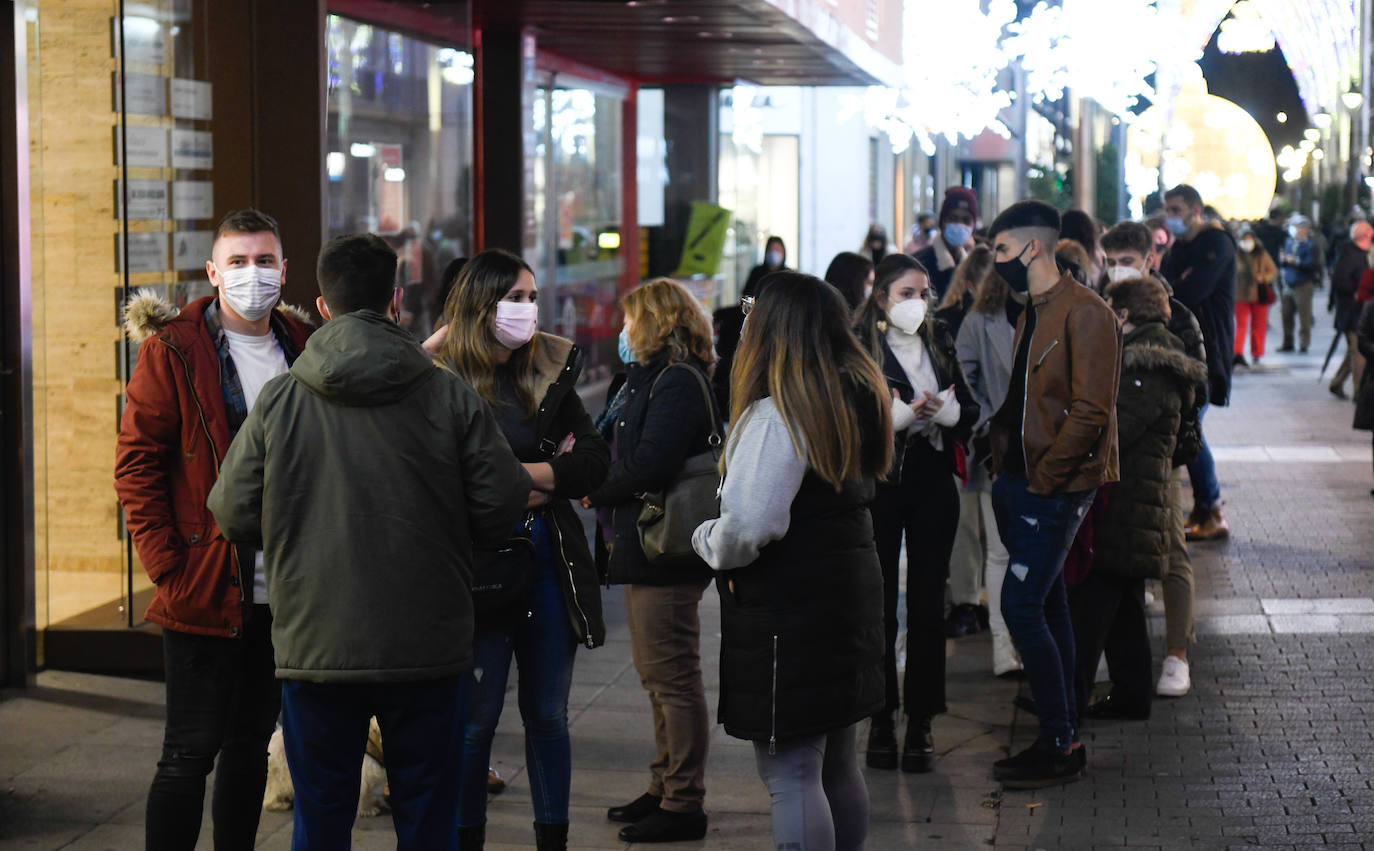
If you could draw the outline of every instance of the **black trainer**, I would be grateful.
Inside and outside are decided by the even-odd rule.
[[[1065,753],[1036,743],[1020,753],[994,763],[994,778],[1002,783],[1007,789],[1034,789],[1076,781],[1080,779],[1086,766],[1086,749],[1080,744],[1072,751]]]
[[[926,773],[933,770],[934,748],[930,717],[911,717],[908,723],[904,748],[901,757],[901,770],[907,773]]]
[[[1149,720],[1151,713],[1151,707],[1148,699],[1144,701],[1133,701],[1120,697],[1114,690],[1101,699],[1089,705],[1084,716],[1090,719],[1107,720]]]
[[[658,809],[638,822],[621,829],[617,835],[621,841],[635,843],[650,843],[693,841],[703,839],[707,831],[708,819],[704,811],[681,813]]]
[[[633,824],[643,819],[657,810],[662,797],[646,793],[630,803],[610,808],[607,813],[608,821]]]

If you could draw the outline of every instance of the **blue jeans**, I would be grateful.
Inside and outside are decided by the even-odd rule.
[[[1000,603],[1009,633],[1020,656],[1038,710],[1041,744],[1065,751],[1078,741],[1074,720],[1074,638],[1062,571],[1068,549],[1093,500],[1094,490],[1045,497],[1028,492],[1026,479],[1003,475],[993,485],[992,498],[1000,535],[1010,557]]]
[[[571,752],[567,718],[567,706],[577,641],[569,622],[558,570],[566,569],[553,550],[544,517],[534,521],[533,539],[538,559],[531,605],[533,616],[511,629],[484,633],[475,637],[475,664],[468,678],[468,717],[463,735],[463,767],[458,820],[463,827],[479,826],[486,822],[487,776],[493,738],[501,715],[512,657],[519,667],[518,700],[525,731],[526,763],[536,823],[568,824],[571,774]]]
[[[362,763],[371,715],[376,715],[382,736],[398,849],[457,849],[457,809],[465,674],[427,681],[349,684],[284,681],[282,692],[282,717],[287,759],[296,795],[292,849],[349,849],[359,796]]]
[[[1193,492],[1195,511],[1204,511],[1221,507],[1221,493],[1213,456],[1208,445],[1202,420],[1210,405],[1204,405],[1199,414],[1199,423],[1201,442],[1201,449],[1196,459],[1187,466]]]

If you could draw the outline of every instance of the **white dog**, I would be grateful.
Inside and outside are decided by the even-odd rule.
[[[370,722],[368,740],[363,758],[357,816],[362,817],[373,817],[387,810],[386,795],[387,774],[384,766],[380,732],[375,716]],[[294,788],[286,760],[283,730],[279,726],[269,740],[267,781],[264,796],[263,807],[270,811],[283,811],[291,809],[294,801]]]

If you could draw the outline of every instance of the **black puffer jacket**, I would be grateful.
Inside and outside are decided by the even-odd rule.
[[[665,350],[647,364],[629,364],[625,386],[629,399],[615,424],[615,460],[603,485],[590,495],[592,505],[613,507],[614,541],[609,560],[607,583],[663,586],[705,581],[713,573],[703,561],[689,567],[655,567],[646,560],[638,538],[637,520],[642,506],[640,494],[665,489],[680,471],[687,458],[708,451],[713,419],[721,423],[694,376],[685,368],[668,369],[668,358]],[[693,359],[693,366],[705,376],[705,366]]]
[[[1159,321],[1142,323],[1123,338],[1122,369],[1116,408],[1121,472],[1120,480],[1111,486],[1104,513],[1094,526],[1094,569],[1132,578],[1162,578],[1168,563],[1171,524],[1168,491],[1171,486],[1172,459],[1183,412],[1191,408],[1196,392],[1203,392],[1207,378],[1207,367],[1184,352],[1183,344]]]
[[[569,621],[580,643],[590,649],[604,644],[605,634],[598,575],[581,522],[569,500],[580,499],[604,481],[610,466],[610,448],[596,430],[575,389],[583,361],[581,350],[566,339],[541,333],[536,367],[543,393],[535,419],[535,430],[541,441],[538,457],[520,458],[522,462],[546,461],[553,467],[556,485],[545,511],[563,569],[558,573]],[[573,451],[553,458],[553,453],[568,434],[575,436]]]
[[[819,734],[845,727],[884,708],[882,574],[876,553],[868,505],[875,495],[872,477],[849,483],[841,493],[809,471],[791,505],[789,530],[783,538],[765,547],[753,565],[723,573],[716,582],[721,596],[722,633],[719,720],[731,736],[756,741],[780,741]]]

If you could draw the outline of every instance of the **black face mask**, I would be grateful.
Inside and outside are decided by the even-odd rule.
[[[1029,242],[1020,253],[1010,260],[995,262],[993,267],[997,273],[1009,286],[1015,292],[1024,293],[1028,292],[1029,285],[1028,274],[1028,265],[1022,263],[1021,258],[1029,246]]]

